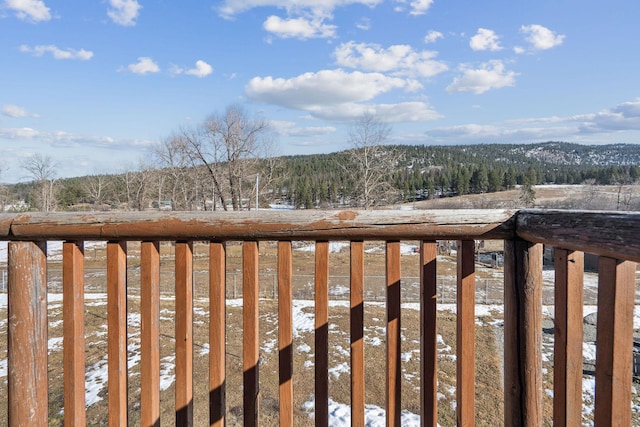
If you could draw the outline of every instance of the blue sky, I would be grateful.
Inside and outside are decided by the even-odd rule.
[[[391,142],[408,144],[527,143],[555,140],[584,143],[640,143],[640,1],[540,0],[535,2],[446,0],[225,0],[221,1],[67,0],[0,0],[0,181],[16,182],[27,178],[20,165],[35,152],[52,157],[59,165],[59,177],[121,171],[137,168],[155,144],[181,128],[195,126],[210,114],[223,112],[230,104],[242,104],[250,115],[270,119],[280,155],[332,152],[347,148],[347,127],[366,111],[378,115],[392,126]]]

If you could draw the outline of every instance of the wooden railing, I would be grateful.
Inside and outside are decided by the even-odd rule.
[[[226,413],[226,241],[243,241],[243,424],[258,425],[260,402],[258,288],[259,259],[258,240],[277,241],[279,384],[279,425],[294,425],[292,291],[292,241],[315,240],[315,425],[329,425],[329,240],[350,241],[350,298],[351,412],[353,426],[365,425],[364,307],[364,241],[386,241],[386,425],[400,426],[402,392],[400,266],[400,240],[420,240],[420,345],[421,425],[437,426],[436,240],[458,240],[457,268],[456,399],[457,425],[475,425],[475,286],[474,239],[504,239],[505,268],[504,383],[504,423],[508,426],[542,426],[542,244],[555,247],[555,325],[553,419],[556,425],[580,425],[582,417],[582,298],[583,252],[600,255],[599,266],[595,425],[631,425],[632,344],[636,262],[640,261],[640,214],[552,211],[445,210],[441,211],[314,211],[230,213],[50,214],[0,215],[0,239],[8,241],[8,417],[10,426],[48,425],[47,369],[47,267],[46,241],[63,240],[63,309],[64,423],[69,426],[85,425],[84,264],[83,241],[107,241],[108,407],[109,426],[127,425],[127,241],[141,241],[141,380],[140,413],[142,426],[157,426],[160,418],[159,291],[160,264],[159,241],[175,241],[175,424],[193,425],[193,241],[209,241],[209,425],[224,426]]]

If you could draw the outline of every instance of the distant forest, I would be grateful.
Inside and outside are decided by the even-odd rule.
[[[0,187],[0,203],[5,211],[38,210],[48,211],[79,210],[144,210],[148,209],[179,210],[254,209],[257,195],[261,207],[276,205],[299,208],[360,207],[358,172],[351,167],[351,158],[360,154],[354,149],[330,154],[247,158],[237,163],[243,168],[227,181],[236,186],[238,204],[231,207],[221,195],[226,187],[211,181],[212,169],[228,170],[226,163],[201,165],[186,162],[168,163],[160,150],[153,160],[137,169],[118,174],[55,179],[55,169],[47,176],[33,174],[34,181]],[[496,192],[513,188],[517,185],[568,184],[625,185],[636,183],[640,175],[640,145],[626,144],[591,146],[557,142],[516,145],[495,144],[450,146],[404,145],[383,145],[385,154],[392,153],[393,163],[385,169],[383,179],[387,185],[372,205],[397,203],[469,194]]]

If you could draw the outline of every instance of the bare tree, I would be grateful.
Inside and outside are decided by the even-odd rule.
[[[9,196],[9,192],[6,186],[2,184],[2,175],[5,171],[4,165],[0,165],[0,212],[4,212],[7,209]]]
[[[189,155],[189,147],[188,139],[179,134],[175,134],[164,140],[161,143],[154,151],[155,163],[159,168],[159,173],[164,177],[162,186],[168,193],[165,197],[169,198],[172,210],[192,210],[195,197],[195,189],[197,169],[193,167],[192,161]]]
[[[122,174],[122,178],[126,192],[127,208],[142,211],[149,205],[149,194],[152,188],[152,182],[154,171],[152,167],[144,159],[140,159],[137,167],[130,167]]]
[[[391,202],[390,197],[394,192],[394,188],[391,183],[390,174],[395,168],[396,160],[395,150],[383,145],[388,142],[392,127],[382,121],[380,117],[374,114],[367,112],[354,122],[349,133],[349,141],[350,147],[347,167],[355,180],[355,193],[354,198],[357,205],[367,209],[375,205]]]
[[[256,195],[256,204],[255,208],[258,209],[260,205],[259,200],[262,194],[267,194],[274,191],[274,187],[281,185],[285,180],[288,175],[282,158],[277,153],[276,145],[273,139],[268,138],[264,138],[262,146],[262,157],[257,164],[256,173],[256,178],[250,191],[251,193]],[[251,202],[249,202],[249,208],[251,208]]]
[[[212,211],[216,209],[218,199],[224,210],[227,209],[226,205],[225,194],[222,189],[221,184],[223,182],[221,166],[222,150],[217,140],[209,140],[206,136],[202,128],[189,130],[181,130],[180,137],[198,176],[202,170],[198,166],[202,166],[211,182]],[[206,209],[206,195],[208,192],[200,185],[203,181],[197,180],[195,184],[196,200],[205,199],[204,209]]]
[[[232,105],[227,108],[224,114],[216,114],[209,117],[203,125],[205,138],[202,145],[198,146],[197,157],[207,166],[213,177],[214,173],[210,165],[222,162],[224,170],[224,177],[228,185],[229,195],[233,209],[238,211],[242,206],[242,186],[246,179],[254,173],[255,165],[254,160],[258,157],[268,130],[269,124],[265,119],[250,119],[242,106]],[[221,192],[220,183],[217,179],[216,191]],[[208,157],[203,154],[207,153]]]
[[[104,203],[110,182],[107,175],[99,173],[88,176],[83,179],[83,189],[88,197],[91,201],[95,209],[100,208]]]
[[[56,173],[57,163],[49,156],[36,153],[23,161],[22,166],[29,174],[36,184],[38,188],[36,200],[38,209],[44,212],[54,211],[56,207],[55,193]]]

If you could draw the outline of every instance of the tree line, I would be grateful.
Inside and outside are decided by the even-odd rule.
[[[534,184],[574,184],[625,185],[637,182],[640,175],[640,149],[630,145],[588,146],[553,142],[523,146],[499,144],[460,146],[388,145],[391,128],[377,116],[365,114],[353,122],[344,151],[328,154],[277,156],[268,121],[259,117],[252,119],[242,107],[230,105],[225,112],[213,115],[197,126],[177,131],[162,140],[144,160],[118,174],[98,174],[74,178],[56,179],[58,167],[50,157],[38,155],[28,158],[22,166],[33,180],[27,182],[0,187],[0,205],[5,211],[36,210],[44,211],[67,210],[238,210],[275,205],[294,208],[329,208],[352,207],[369,208],[374,206],[452,196],[497,192],[521,186],[521,204],[530,206],[535,198]]]

